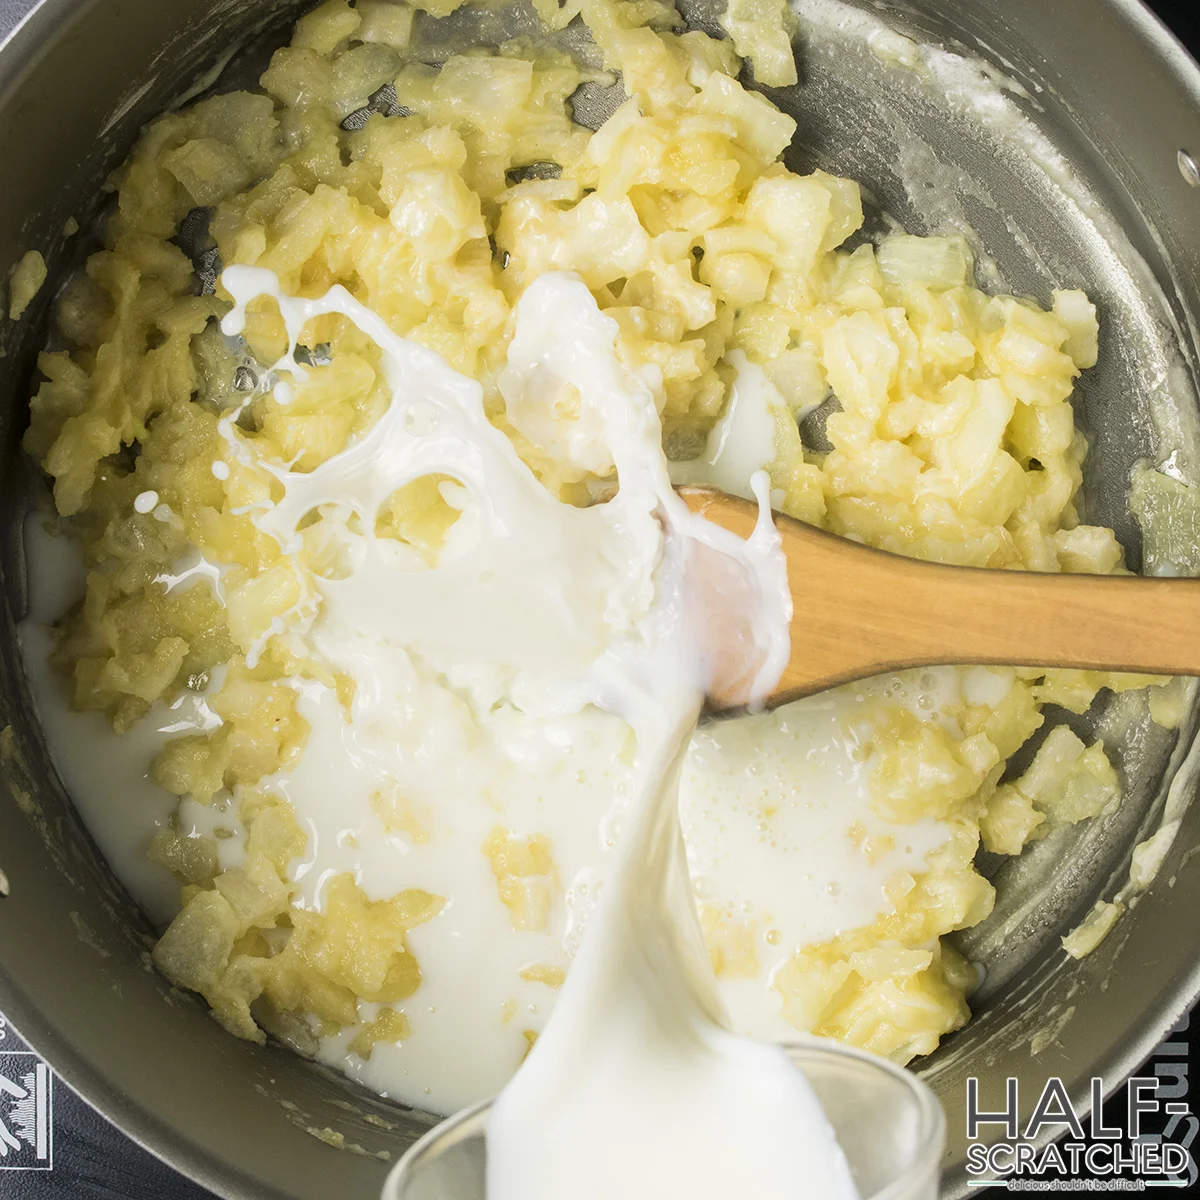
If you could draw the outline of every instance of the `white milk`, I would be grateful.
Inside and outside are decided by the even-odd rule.
[[[814,1093],[779,1048],[728,1034],[697,925],[683,858],[677,811],[678,749],[687,733],[686,720],[659,741],[657,759],[648,763],[643,808],[622,845],[618,867],[574,962],[554,1016],[525,1063],[492,1107],[488,1128],[488,1200],[649,1200],[677,1196],[695,1200],[782,1200],[802,1194],[849,1200],[856,1194],[844,1157]]]
[[[85,571],[76,542],[49,534],[44,516],[35,513],[25,522],[24,537],[29,570],[29,610],[18,630],[18,641],[33,702],[64,786],[114,872],[151,919],[164,925],[179,911],[179,884],[169,870],[145,856],[152,835],[168,825],[179,801],[149,777],[150,763],[170,737],[209,731],[222,723],[205,702],[205,693],[186,691],[169,704],[158,703],[122,737],[115,736],[110,720],[102,713],[73,711],[67,704],[64,683],[49,666],[55,640],[49,627],[83,591]],[[219,806],[203,806],[187,799],[182,803],[182,830],[208,833],[225,824],[243,834],[219,843],[222,867],[234,866],[245,836],[234,815]],[[209,690],[220,684],[217,676]]]
[[[615,360],[612,325],[573,276],[540,279],[524,297],[502,387],[513,424],[565,462],[594,472],[616,466],[622,486],[612,502],[581,511],[552,500],[483,413],[480,389],[428,351],[397,337],[339,288],[319,301],[282,301],[293,337],[316,311],[344,311],[380,343],[395,400],[371,432],[317,470],[302,474],[262,460],[231,418],[222,425],[229,452],[279,479],[284,498],[255,518],[287,548],[312,508],[359,513],[361,530],[374,530],[374,510],[398,485],[434,471],[457,479],[453,502],[463,510],[435,571],[399,542],[342,530],[352,573],[342,581],[309,576],[309,591],[282,624],[358,685],[349,715],[321,684],[295,679],[299,708],[313,728],[298,766],[267,783],[288,796],[309,836],[305,853],[290,866],[303,904],[320,907],[328,879],[348,870],[372,900],[418,886],[447,899],[443,912],[408,936],[424,981],[402,1008],[413,1029],[403,1044],[378,1046],[368,1061],[349,1051],[354,1029],[323,1040],[320,1056],[385,1094],[446,1113],[500,1089],[559,997],[546,972],[572,965],[570,979],[585,977],[624,955],[631,982],[610,1012],[615,1048],[656,1004],[682,1040],[658,1044],[667,1064],[691,1063],[688,1096],[741,1094],[738,1112],[756,1113],[746,1088],[792,1096],[794,1121],[813,1101],[778,1052],[731,1039],[716,1023],[727,1005],[737,1030],[787,1038],[770,974],[798,948],[872,922],[890,909],[883,886],[895,871],[917,871],[946,830],[934,822],[896,828],[874,816],[852,717],[872,685],[703,729],[687,740],[704,680],[679,583],[691,555],[715,551],[742,563],[726,580],[759,617],[742,628],[746,675],[765,689],[787,654],[782,576],[767,523],[751,547],[691,516],[670,490],[651,390]],[[44,629],[76,595],[39,543],[30,542],[30,572],[46,596],[26,622],[26,656],[53,752],[72,792],[117,871],[155,915],[170,916],[172,880],[140,855],[173,801],[144,776],[150,755],[186,727],[155,712],[145,721],[145,741],[118,741],[95,715],[71,713],[46,665]],[[605,881],[612,910],[658,912],[636,898],[655,885],[629,866],[614,885],[612,845],[672,844],[677,852],[672,887],[684,898],[689,889],[671,798],[655,803],[667,764],[684,745],[680,805],[697,898],[753,927],[758,971],[715,988],[701,951],[692,904],[676,898],[682,936],[657,917],[660,938],[682,937],[694,960],[666,1007],[646,994],[626,953],[633,931],[609,920],[606,936],[582,939]],[[750,495],[751,474],[773,458],[771,386],[743,363],[736,400],[692,475]],[[542,920],[513,925],[482,845],[497,826],[515,837],[544,835],[554,851]],[[213,809],[184,800],[185,829],[233,833],[220,842],[222,866],[236,864],[244,837],[234,818],[237,796],[221,796]],[[854,825],[895,836],[896,850],[870,865],[850,841]],[[181,562],[163,586],[221,586],[220,564]],[[241,302],[278,286],[269,274],[233,267],[224,280]],[[579,418],[565,429],[545,417],[565,379],[580,388]],[[88,763],[96,743],[131,777],[119,796]],[[564,989],[565,1028],[597,1025],[597,1012],[570,999],[583,986]],[[536,1081],[548,1069],[547,1032],[519,1077]],[[378,794],[403,797],[404,820],[383,820]],[[85,722],[96,726],[85,756],[77,752]],[[379,1006],[361,1004],[360,1019],[373,1020]]]
[[[634,801],[617,860],[571,969],[554,1021],[496,1104],[489,1128],[489,1194],[493,1200],[734,1195],[787,1198],[805,1178],[825,1197],[854,1196],[848,1168],[809,1088],[781,1051],[728,1035],[692,899],[678,814],[678,775],[686,743],[717,669],[747,679],[749,701],[762,700],[788,660],[791,604],[785,564],[766,501],[766,475],[754,476],[761,520],[747,543],[691,514],[672,490],[652,391],[615,358],[616,323],[602,315],[580,279],[567,275],[544,275],[521,299],[507,368],[499,380],[513,423],[544,446],[553,436],[567,462],[603,474],[614,468],[621,486],[610,503],[582,510],[558,503],[540,486],[506,439],[485,419],[480,388],[390,331],[339,288],[311,303],[283,297],[273,276],[235,267],[223,277],[237,304],[222,327],[239,333],[247,301],[266,292],[277,297],[294,346],[304,323],[319,312],[342,311],[383,348],[393,403],[375,427],[355,445],[306,475],[276,469],[285,497],[258,521],[289,549],[301,518],[324,503],[348,506],[368,531],[393,490],[432,471],[452,475],[471,494],[474,537],[428,572],[397,563],[387,541],[356,534],[347,578],[314,582],[322,598],[313,617],[299,604],[296,617],[322,658],[352,672],[360,691],[388,687],[381,662],[361,635],[386,623],[396,644],[447,671],[477,662],[536,675],[542,706],[569,712],[591,705],[625,719],[636,733]],[[576,414],[564,432],[545,418],[570,394]],[[251,454],[228,422],[223,429],[235,454]]]
[[[749,360],[742,350],[733,350],[725,359],[737,372],[726,403],[725,411],[708,436],[704,453],[695,460],[671,463],[669,468],[671,479],[676,485],[705,484],[732,495],[754,500],[749,480],[778,456],[775,445],[777,422],[781,414],[786,415],[786,403],[761,368]]]

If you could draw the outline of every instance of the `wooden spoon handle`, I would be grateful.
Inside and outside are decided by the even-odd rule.
[[[1200,676],[1200,580],[1066,575],[954,567],[927,563],[868,548],[779,515],[775,516],[789,564],[789,584],[793,599],[792,658],[770,703],[775,704],[869,675],[928,665],[978,664],[1042,666]],[[755,520],[754,506],[722,496],[711,504],[685,495],[690,506],[742,536],[748,536]]]
[[[800,686],[803,676],[825,675],[832,659],[840,659],[847,678],[914,666],[961,663],[1026,665],[1200,676],[1200,580],[1056,575],[951,567],[919,562],[857,546],[852,567],[842,553],[829,554],[829,567],[841,585],[816,587],[811,582],[816,557],[809,545],[804,560],[806,578],[789,575],[795,609],[793,680],[780,686]],[[821,646],[805,645],[806,614],[815,602],[832,606],[821,622]]]

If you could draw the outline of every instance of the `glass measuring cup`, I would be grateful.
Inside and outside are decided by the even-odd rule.
[[[945,1131],[943,1111],[933,1092],[914,1075],[875,1055],[815,1039],[785,1046],[796,1067],[803,1072],[820,1101],[840,1143],[862,1200],[936,1200]],[[416,1143],[390,1173],[380,1200],[485,1200],[486,1130],[491,1102],[484,1102],[452,1116]]]

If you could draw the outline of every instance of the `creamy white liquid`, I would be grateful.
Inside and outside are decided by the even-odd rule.
[[[754,499],[749,480],[776,457],[775,439],[778,416],[787,411],[785,403],[762,369],[748,359],[742,350],[733,350],[726,358],[737,373],[726,404],[725,412],[709,434],[704,453],[696,460],[672,463],[669,468],[672,481],[677,485],[703,484],[745,499]]]
[[[650,1200],[678,1196],[694,1200],[785,1200],[801,1193],[841,1200],[857,1196],[843,1153],[812,1090],[780,1049],[726,1032],[722,1009],[699,936],[683,855],[676,808],[678,761],[669,758],[688,731],[681,725],[659,742],[659,760],[649,763],[644,806],[621,847],[619,864],[573,964],[553,1019],[491,1111],[488,1127],[487,1200]]]
[[[35,709],[65,788],[113,870],[151,920],[164,925],[179,911],[179,884],[168,869],[145,856],[152,834],[167,827],[179,801],[150,778],[149,766],[168,739],[211,730],[222,723],[205,703],[205,693],[186,691],[170,704],[158,703],[122,737],[115,737],[110,720],[102,713],[73,711],[67,704],[65,684],[48,665],[55,644],[50,626],[83,591],[86,574],[77,542],[49,534],[44,516],[35,513],[26,521],[24,536],[29,582],[27,615],[18,628],[18,640]],[[179,808],[180,826],[184,833],[212,835],[216,827],[241,827],[226,805],[204,806],[186,797]],[[245,837],[218,842],[221,867],[232,867],[241,858]],[[215,672],[208,690],[219,687],[221,672]],[[204,572],[195,571],[179,584],[185,586]]]
[[[648,650],[662,638],[664,587],[653,571],[668,551],[660,510],[671,508],[675,523],[739,555],[748,553],[732,536],[694,522],[669,490],[651,391],[614,360],[611,326],[576,280],[554,275],[529,290],[502,384],[511,419],[535,442],[553,428],[563,461],[602,471],[615,458],[622,486],[614,502],[581,512],[555,502],[483,416],[478,387],[421,348],[399,339],[343,292],[314,302],[285,302],[293,335],[315,310],[347,312],[381,343],[396,401],[370,433],[318,470],[302,475],[262,461],[230,420],[223,427],[230,451],[280,479],[285,499],[255,518],[287,546],[299,520],[318,504],[357,509],[363,530],[374,529],[374,508],[399,484],[435,470],[460,480],[461,517],[435,572],[399,542],[346,532],[347,580],[310,579],[309,593],[283,623],[358,685],[349,719],[331,691],[309,679],[293,681],[312,732],[297,768],[267,782],[289,797],[310,839],[291,869],[305,904],[320,906],[327,879],[349,870],[372,899],[420,886],[448,900],[442,912],[408,937],[424,974],[420,989],[402,1005],[413,1031],[402,1044],[377,1046],[369,1062],[348,1051],[354,1028],[323,1041],[321,1056],[385,1094],[446,1112],[499,1090],[554,1007],[557,992],[526,969],[569,966],[611,867],[610,846],[648,810],[649,747],[684,736],[700,691],[693,673],[669,721]],[[939,824],[892,827],[871,813],[866,779],[873,764],[858,751],[852,718],[869,686],[699,731],[683,756],[681,805],[697,898],[754,929],[757,969],[720,983],[736,1029],[765,1037],[795,1036],[781,1017],[770,974],[797,948],[872,922],[890,909],[883,886],[896,870],[917,871],[946,832]],[[142,856],[150,836],[171,812],[172,800],[144,776],[157,745],[185,730],[174,714],[152,714],[140,726],[145,742],[114,738],[95,715],[70,713],[45,661],[45,629],[78,593],[78,573],[57,568],[35,519],[29,549],[31,574],[42,597],[25,624],[26,661],[56,761],[105,852],[137,898],[161,919],[173,912],[173,880]],[[743,363],[737,397],[692,475],[748,495],[751,472],[771,460],[774,389]],[[514,928],[481,847],[497,825],[514,836],[545,835],[554,851],[548,915],[537,927]],[[243,848],[234,795],[209,808],[184,800],[184,828],[233,833],[220,842],[222,867],[235,865]],[[562,378],[585,382],[579,423],[566,431],[543,420]],[[371,797],[388,788],[402,795],[420,833],[384,825]],[[164,578],[164,585],[220,587],[221,567],[192,558]],[[854,849],[849,830],[897,834],[895,851],[871,865]],[[788,647],[776,635],[754,647],[766,681]],[[244,301],[272,278],[230,271],[225,280]],[[703,1062],[726,1061],[724,1035],[708,1022]],[[769,546],[762,544],[751,571],[771,570]],[[756,625],[760,633],[780,626],[779,608]],[[359,1018],[370,1022],[379,1006],[363,1003]],[[94,771],[101,752],[114,771]],[[699,1011],[722,1011],[712,995]]]
[[[323,660],[357,668],[358,689],[380,687],[380,663],[360,641],[383,605],[395,641],[446,672],[465,662],[536,674],[541,706],[564,713],[595,706],[625,720],[635,732],[633,801],[617,860],[575,958],[555,1018],[493,1110],[489,1131],[488,1193],[494,1200],[729,1195],[747,1190],[761,1200],[789,1197],[804,1177],[828,1197],[854,1196],[846,1163],[809,1087],[780,1050],[729,1035],[693,903],[678,813],[678,776],[687,740],[717,669],[747,677],[751,704],[765,696],[789,658],[791,604],[786,567],[766,501],[766,476],[754,477],[761,521],[747,543],[691,514],[672,490],[652,391],[616,360],[616,323],[602,315],[582,281],[570,275],[544,275],[521,298],[507,369],[499,380],[514,423],[533,438],[562,399],[571,396],[575,413],[561,446],[567,460],[595,472],[615,469],[620,489],[609,503],[581,511],[553,500],[484,415],[480,388],[391,332],[338,288],[314,303],[284,298],[273,276],[237,267],[224,276],[236,304],[222,328],[239,333],[248,301],[264,293],[276,295],[294,346],[304,323],[319,312],[342,311],[383,348],[393,402],[384,417],[361,441],[307,475],[276,470],[286,494],[258,523],[290,548],[300,519],[323,504],[349,505],[368,531],[391,492],[426,473],[445,472],[466,487],[473,502],[473,538],[425,572],[397,563],[386,539],[355,534],[346,579],[315,583],[322,600],[312,620],[298,604],[297,616]],[[223,430],[235,454],[249,453],[230,422]]]

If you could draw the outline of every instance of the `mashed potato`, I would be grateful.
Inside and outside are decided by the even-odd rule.
[[[305,676],[347,690],[284,621],[306,598],[302,568],[250,519],[272,496],[260,473],[223,459],[218,421],[254,392],[239,421],[262,455],[311,471],[372,425],[388,402],[374,345],[340,316],[320,317],[304,333],[313,368],[285,402],[260,375],[287,347],[278,311],[264,300],[251,307],[244,356],[217,329],[229,297],[203,288],[177,238],[208,226],[207,265],[255,264],[276,271],[288,293],[315,296],[340,282],[391,325],[483,384],[490,414],[556,497],[582,505],[602,497],[609,482],[533,446],[508,420],[497,384],[521,291],[546,270],[575,270],[619,327],[619,355],[654,385],[672,459],[695,458],[726,404],[734,350],[761,366],[778,395],[772,482],[784,513],[891,552],[975,567],[1109,574],[1124,569],[1113,532],[1081,524],[1075,504],[1086,447],[1069,404],[1075,379],[1097,359],[1096,311],[1081,292],[1055,292],[1052,308],[976,289],[969,249],[960,237],[855,239],[863,220],[858,184],[820,172],[797,176],[780,161],[796,123],[737,79],[747,55],[760,82],[796,80],[783,0],[730,0],[724,41],[690,30],[663,0],[533,0],[549,29],[583,16],[605,70],[585,68],[547,42],[525,38],[427,63],[414,47],[414,10],[389,0],[328,0],[298,22],[290,44],[276,51],[257,91],[219,95],[152,122],[112,181],[117,201],[99,250],[60,298],[57,323],[70,349],[45,353],[26,446],[50,478],[63,527],[83,544],[90,569],[85,600],[63,620],[57,656],[77,708],[108,713],[118,733],[183,689],[206,689],[220,728],[171,741],[152,768],[165,789],[203,802],[235,789],[248,845],[241,865],[221,871],[216,840],[164,830],[149,849],[182,882],[181,907],[153,955],[172,981],[203,994],[229,1030],[257,1041],[270,1030],[310,1053],[318,1036],[356,1025],[355,1053],[407,1036],[408,1018],[390,1006],[414,993],[422,972],[405,939],[439,912],[444,899],[417,889],[371,901],[347,874],[331,884],[323,912],[298,907],[288,868],[307,836],[268,779],[297,762],[309,730],[288,680]],[[1119,780],[1102,747],[1055,728],[1022,775],[1001,784],[1009,758],[1041,727],[1046,703],[1084,712],[1100,689],[1154,682],[1071,671],[963,669],[952,699],[927,712],[881,698],[864,717],[876,810],[897,824],[936,816],[951,832],[923,870],[888,883],[893,911],[874,925],[798,951],[772,979],[790,1024],[907,1061],[965,1022],[973,970],[941,939],[988,916],[994,892],[972,864],[979,847],[1010,856],[1053,826],[1091,818],[1119,797]],[[485,849],[513,923],[535,921],[555,876],[548,847],[498,830]],[[433,477],[397,491],[380,528],[428,556],[458,515]],[[572,122],[571,95],[586,81],[623,88],[627,98],[596,133]],[[704,914],[715,968],[724,977],[743,969],[747,936],[736,920]],[[194,551],[221,565],[223,602],[210,587],[166,589],[160,580]],[[319,521],[304,534],[307,569],[337,570]],[[825,405],[822,448],[804,446],[797,421]],[[419,838],[419,817],[380,796],[388,820]],[[419,9],[443,16],[460,0],[424,0]]]

